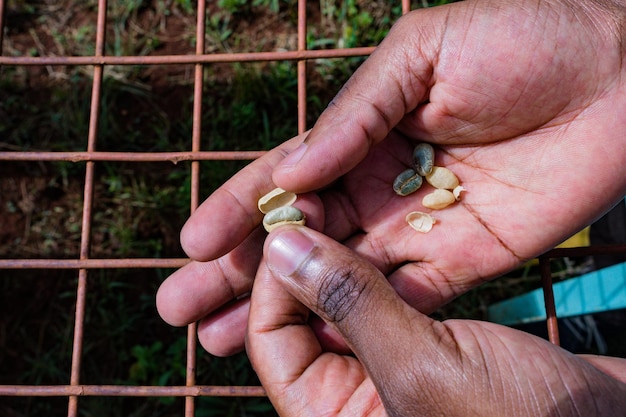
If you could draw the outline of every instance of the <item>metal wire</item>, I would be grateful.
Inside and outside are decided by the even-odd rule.
[[[165,65],[227,63],[277,61],[292,61],[311,60],[329,58],[337,58],[356,57],[368,55],[376,48],[373,47],[357,47],[350,48],[319,50],[285,51],[241,53],[220,53],[204,55],[171,55],[149,56],[59,56],[33,57],[24,56],[16,57],[0,56],[0,65],[40,66],[57,65],[75,66],[96,65],[108,66],[113,65]]]
[[[143,268],[179,268],[187,263],[188,259],[90,259],[92,212],[94,197],[94,169],[97,162],[106,161],[140,163],[162,161],[172,162],[191,161],[191,181],[190,212],[198,208],[200,196],[200,162],[212,160],[250,160],[262,156],[266,151],[201,151],[202,98],[204,71],[207,64],[288,60],[297,62],[297,129],[300,134],[307,129],[307,61],[322,58],[344,58],[369,55],[375,47],[321,50],[307,50],[306,38],[307,32],[306,0],[298,0],[297,49],[292,51],[205,54],[205,18],[207,9],[205,0],[197,1],[196,40],[195,54],[156,56],[105,56],[105,43],[107,0],[99,0],[96,27],[96,48],[93,56],[2,56],[2,45],[6,4],[5,0],[0,0],[0,66],[43,66],[52,65],[93,66],[93,76],[87,150],[78,152],[20,151],[0,152],[0,161],[67,161],[85,164],[85,179],[83,195],[82,227],[79,259],[0,259],[0,270],[21,269],[65,269],[78,271],[70,385],[39,386],[27,385],[0,385],[0,396],[31,397],[68,397],[68,416],[77,416],[79,412],[79,396],[136,396],[140,397],[171,396],[185,397],[185,416],[195,415],[195,398],[202,396],[224,396],[253,397],[266,395],[263,388],[256,386],[196,386],[195,372],[196,366],[197,325],[192,323],[187,330],[187,357],[185,386],[132,386],[82,385],[80,379],[85,317],[85,304],[89,271],[96,269]],[[105,152],[97,150],[98,128],[101,103],[103,72],[107,65],[171,65],[191,64],[194,68],[192,144],[189,152]],[[559,338],[549,259],[568,256],[585,256],[610,253],[626,253],[626,245],[552,250],[540,257],[540,268],[548,317],[547,322],[550,340],[558,345]],[[410,0],[401,0],[402,13],[410,12]]]

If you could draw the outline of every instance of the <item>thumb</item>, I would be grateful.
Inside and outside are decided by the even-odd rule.
[[[346,247],[322,234],[307,228],[294,226],[281,228],[269,235],[265,248],[265,261],[272,274],[281,282],[291,294],[339,332],[367,370],[386,404],[401,400],[395,397],[399,394],[390,387],[411,372],[398,372],[398,366],[407,366],[414,357],[428,358],[427,365],[420,365],[421,372],[430,367],[439,370],[450,367],[445,357],[451,345],[442,346],[442,339],[446,338],[446,332],[437,326],[438,323],[408,306],[396,293],[380,271]]]
[[[386,38],[352,76],[322,114],[303,143],[286,157],[273,171],[273,180],[276,185],[294,192],[305,192],[321,188],[352,169],[365,157],[370,147],[384,139],[406,114],[416,109],[427,97],[433,71],[431,62],[434,58],[436,47],[428,48],[428,45],[438,45],[434,41],[444,24],[437,23],[442,15],[439,11],[428,14],[420,10],[402,18],[392,29]]]
[[[602,397],[605,392],[623,392],[624,386],[581,359],[541,339],[516,330],[493,324],[463,320],[445,324],[432,320],[403,302],[376,268],[339,243],[315,231],[303,227],[291,226],[278,229],[270,234],[265,247],[265,262],[274,278],[283,286],[272,293],[278,303],[289,297],[281,297],[280,289],[284,289],[303,304],[328,322],[343,336],[369,375],[389,415],[413,416],[418,415],[546,415],[558,412],[568,415],[615,415],[624,408],[614,398]],[[299,360],[298,375],[307,373],[305,362],[312,363],[311,356],[319,355],[319,345],[312,347],[309,339],[307,344],[300,344],[288,353]],[[281,326],[291,331],[301,331],[302,311],[288,307],[279,311],[290,320],[290,327]],[[282,353],[295,336],[274,347]],[[327,375],[317,376],[323,381]],[[328,398],[319,398],[322,404]]]

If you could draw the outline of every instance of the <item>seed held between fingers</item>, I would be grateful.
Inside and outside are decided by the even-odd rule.
[[[294,203],[298,196],[294,193],[286,191],[281,188],[276,188],[271,191],[263,196],[258,200],[258,208],[263,214],[267,214],[270,211],[276,208],[283,206],[288,206]]]
[[[274,209],[265,214],[263,221],[263,226],[268,233],[280,226],[289,224],[304,225],[306,221],[306,217],[302,211],[295,207],[291,206],[283,206]]]

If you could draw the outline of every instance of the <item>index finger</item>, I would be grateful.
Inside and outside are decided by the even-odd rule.
[[[429,9],[428,15],[415,11],[399,20],[382,43],[350,78],[317,121],[304,143],[276,167],[273,174],[274,182],[281,187],[297,193],[321,188],[352,169],[365,157],[371,146],[383,140],[402,119],[426,100],[433,78],[433,63],[438,45],[436,41],[442,29],[447,9]]]
[[[349,410],[358,410],[365,407],[376,390],[356,358],[323,351],[314,331],[309,324],[309,310],[288,292],[282,284],[272,276],[265,264],[261,264],[254,285],[251,300],[246,343],[246,348],[252,364],[262,384],[279,415],[339,415],[338,411],[344,407]]]
[[[194,260],[203,262],[216,259],[224,255],[237,246],[260,224],[263,215],[258,211],[257,202],[260,197],[276,187],[272,182],[271,175],[273,169],[288,153],[299,145],[303,139],[303,135],[299,135],[285,142],[254,161],[221,186],[202,203],[183,226],[180,237],[182,247],[187,255]]]

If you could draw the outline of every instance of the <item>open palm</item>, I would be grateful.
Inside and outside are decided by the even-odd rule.
[[[482,282],[500,274],[555,245],[585,225],[613,203],[618,194],[604,187],[613,186],[618,173],[607,166],[600,172],[591,151],[607,162],[611,152],[599,143],[597,147],[575,143],[576,138],[561,138],[549,133],[533,132],[533,134],[487,144],[475,145],[445,145],[436,148],[436,163],[447,167],[457,174],[466,190],[460,201],[442,210],[426,210],[421,204],[422,196],[434,190],[426,183],[417,193],[404,197],[396,196],[391,187],[394,177],[410,164],[413,142],[395,133],[373,148],[364,160],[330,188],[320,192],[326,211],[325,233],[348,246],[367,259],[386,275],[405,300],[422,311],[431,311],[457,295]],[[418,233],[407,225],[405,217],[410,211],[428,211],[436,220],[435,227],[426,234]],[[570,136],[575,127],[569,124]]]
[[[187,223],[181,236],[183,247],[194,261],[165,281],[156,300],[163,319],[177,326],[203,319],[199,329],[200,341],[212,353],[229,354],[242,348],[249,305],[246,298],[260,262],[264,233],[257,228],[262,218],[256,209],[256,199],[277,185],[302,194],[298,204],[309,217],[308,225],[347,245],[382,271],[405,301],[424,312],[432,311],[453,297],[551,247],[607,210],[626,190],[624,139],[626,104],[618,11],[587,2],[580,6],[555,2],[536,3],[491,1],[464,2],[409,14],[397,23],[387,38],[349,81],[306,137],[296,137],[247,167],[207,199]],[[408,197],[395,196],[391,188],[394,177],[409,165],[412,148],[419,140],[436,144],[436,164],[453,170],[467,189],[459,203],[432,214],[438,222],[430,233],[419,234],[407,226],[404,219],[409,211],[425,211],[419,202],[427,187]]]

